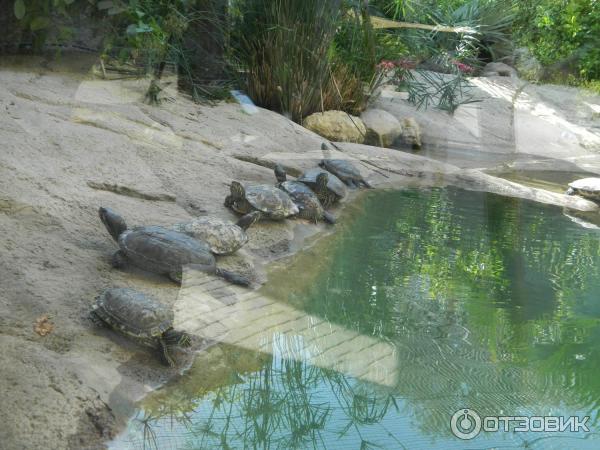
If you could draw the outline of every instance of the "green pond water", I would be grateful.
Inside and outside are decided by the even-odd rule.
[[[345,213],[336,233],[276,268],[263,292],[295,309],[331,322],[332,326],[355,331],[392,347],[396,374],[393,385],[376,384],[327,368],[311,366],[302,339],[285,343],[296,347],[296,359],[284,359],[274,343],[272,352],[261,355],[225,344],[212,348],[212,356],[199,360],[185,377],[144,402],[122,435],[112,443],[112,448],[207,449],[211,448],[452,449],[473,448],[599,449],[598,409],[600,405],[600,231],[584,228],[568,219],[559,208],[488,194],[449,188],[368,193]],[[453,413],[467,407],[484,416],[587,416],[589,432],[482,432],[473,440],[460,440],[451,433],[450,423]],[[356,359],[365,353],[356,348]]]

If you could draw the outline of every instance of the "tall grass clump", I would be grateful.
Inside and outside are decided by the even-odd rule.
[[[364,94],[361,82],[349,67],[332,57],[332,46],[340,14],[341,0],[239,0],[234,3],[239,13],[233,11],[234,21],[232,35],[233,56],[238,63],[243,82],[251,98],[261,106],[278,111],[299,122],[307,115],[321,110],[338,109],[355,112],[363,108]]]

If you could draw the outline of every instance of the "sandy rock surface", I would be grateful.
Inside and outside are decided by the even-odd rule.
[[[0,65],[0,233],[0,277],[2,289],[0,296],[0,388],[3,394],[0,406],[0,448],[13,450],[40,448],[101,448],[133,410],[133,402],[178,372],[164,367],[153,354],[107,330],[95,328],[86,317],[97,293],[108,287],[134,287],[171,306],[177,301],[178,287],[164,278],[135,269],[114,270],[109,260],[116,247],[98,218],[97,207],[106,205],[122,213],[130,225],[154,224],[167,226],[207,214],[234,221],[236,217],[222,205],[232,179],[248,183],[275,183],[271,167],[278,161],[294,176],[328,156],[352,158],[366,178],[376,186],[389,187],[450,184],[533,199],[582,210],[594,210],[597,205],[582,199],[525,187],[475,170],[464,170],[461,158],[428,158],[395,150],[356,144],[340,144],[321,151],[324,139],[279,115],[262,109],[255,115],[244,114],[237,104],[223,103],[213,106],[200,106],[178,96],[154,108],[141,102],[147,83],[133,80],[105,81],[88,76],[92,62],[78,56],[67,69],[52,62],[29,59]],[[217,259],[220,266],[249,275],[257,286],[264,281],[263,265],[297,248],[298,236],[309,236],[327,228],[298,221],[264,222],[249,230],[250,241],[237,255]],[[417,119],[426,121],[424,141],[436,149],[463,150],[463,143],[477,155],[490,151],[465,124],[454,129],[464,118],[464,112],[453,118],[433,112]],[[574,149],[594,162],[594,131],[581,122],[580,133],[566,138],[571,147],[564,149],[566,159],[574,156]],[[547,142],[557,126],[546,126],[546,132],[528,141],[534,157],[560,157]],[[399,98],[381,98],[381,106],[397,117],[408,107]],[[45,315],[52,323],[51,331],[42,337],[33,330],[37,319]],[[500,125],[509,120],[503,116],[494,121],[494,143],[504,143]],[[514,144],[506,154],[500,145],[493,147],[503,161],[514,155]],[[212,343],[196,339],[192,351],[199,352]],[[192,352],[176,355],[183,366],[192,359]],[[592,142],[589,149],[579,145],[584,136]],[[544,119],[531,115],[530,119],[540,127]],[[487,87],[501,90],[506,87],[485,82]],[[481,135],[492,138],[491,128]]]

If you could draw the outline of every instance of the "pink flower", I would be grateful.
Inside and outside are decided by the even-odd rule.
[[[469,65],[456,60],[453,60],[451,63],[457,67],[457,68],[460,72],[468,74],[473,72],[474,71],[473,67]]]
[[[389,71],[397,68],[401,68],[407,70],[413,69],[416,67],[416,63],[414,61],[404,58],[393,61],[387,60],[383,60],[376,66],[380,70]]]
[[[378,69],[386,71],[391,70],[392,70],[396,67],[394,62],[392,61],[386,60],[382,60],[377,66]]]

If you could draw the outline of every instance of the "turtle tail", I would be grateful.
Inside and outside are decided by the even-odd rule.
[[[217,268],[215,272],[216,275],[221,277],[230,282],[237,285],[246,286],[246,287],[250,285],[250,280],[242,275],[232,272],[223,269]]]
[[[360,183],[364,185],[366,188],[371,189],[373,188],[373,185],[368,182],[368,181],[363,178],[363,179],[360,180]]]

